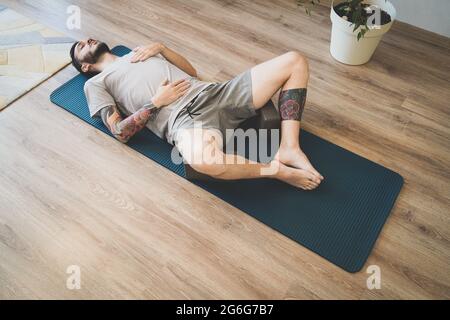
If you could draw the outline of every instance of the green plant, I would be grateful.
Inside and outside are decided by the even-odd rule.
[[[367,23],[369,15],[366,10],[369,5],[363,3],[363,0],[349,0],[342,3],[336,6],[335,9],[338,15],[342,17],[346,17],[352,23],[353,27],[353,31],[354,33],[359,27],[360,29],[357,36],[358,42],[369,30]]]
[[[297,5],[305,8],[306,13],[310,16],[311,16],[311,7],[315,6],[316,4],[320,4],[320,0],[297,0]]]
[[[358,41],[365,36],[365,35],[369,30],[368,22],[369,18],[372,14],[372,10],[369,10],[370,4],[364,3],[364,0],[344,0],[334,7],[334,9],[338,15],[345,19],[349,21],[353,27],[353,32],[359,29],[357,36]],[[308,15],[310,15],[312,7],[321,2],[318,0],[297,0],[298,6],[304,7]]]

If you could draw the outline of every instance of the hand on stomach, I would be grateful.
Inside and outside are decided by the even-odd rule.
[[[162,107],[168,105],[181,97],[188,92],[191,85],[188,79],[189,78],[181,79],[169,83],[167,77],[160,85],[155,95],[152,99],[153,104],[157,107]]]

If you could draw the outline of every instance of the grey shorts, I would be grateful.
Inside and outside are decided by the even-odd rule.
[[[200,124],[205,129],[216,129],[220,131],[225,139],[227,129],[234,129],[238,127],[240,123],[247,119],[256,115],[256,110],[253,102],[251,72],[249,68],[248,70],[225,82],[213,83],[200,92],[196,97],[181,110],[176,119],[172,128],[173,136],[173,141],[176,145],[177,139],[177,133],[182,129],[192,128]]]

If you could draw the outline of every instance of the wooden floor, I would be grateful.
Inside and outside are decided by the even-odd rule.
[[[132,46],[160,40],[190,60],[203,78],[221,82],[259,63],[290,50],[299,50],[309,58],[311,73],[308,105],[304,115],[304,129],[398,172],[405,178],[405,185],[366,265],[378,265],[381,269],[382,287],[379,291],[366,288],[367,272],[349,274],[242,212],[172,173],[52,104],[48,98],[51,91],[76,74],[72,66],[64,69],[0,113],[0,298],[126,298],[171,299],[175,298],[292,299],[412,299],[450,299],[450,39],[397,22],[385,38],[369,64],[357,67],[345,66],[332,59],[329,53],[330,23],[327,8],[317,8],[310,19],[293,1],[211,1],[201,0],[179,1],[89,1],[85,0],[43,1],[0,0],[2,4],[76,38],[91,36],[104,40],[111,45],[123,44]],[[82,10],[82,30],[66,30],[66,9],[69,4],[78,4]],[[81,290],[66,290],[66,267],[77,264],[81,269]]]

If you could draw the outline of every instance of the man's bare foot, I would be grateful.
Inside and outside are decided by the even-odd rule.
[[[322,181],[324,178],[312,165],[307,157],[304,153],[300,148],[290,148],[281,146],[276,155],[274,159],[277,160],[286,165],[297,168],[306,170],[312,173]]]
[[[274,165],[278,166],[278,172],[276,177],[280,180],[301,189],[308,190],[312,190],[316,188],[320,184],[321,180],[311,172],[303,169],[293,168],[287,166],[277,160],[272,160]]]

